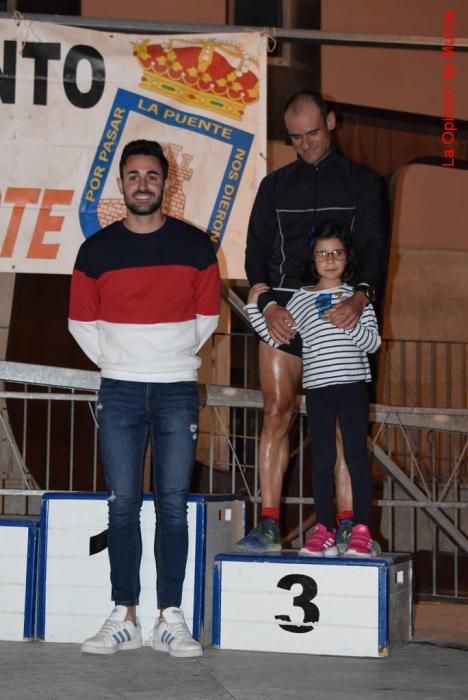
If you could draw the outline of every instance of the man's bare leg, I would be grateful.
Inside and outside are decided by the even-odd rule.
[[[302,371],[302,362],[300,358],[271,347],[263,342],[259,343],[259,363],[260,381],[264,404],[263,422],[259,446],[259,473],[262,502],[262,508],[279,509],[284,475],[289,461],[289,443],[288,434],[295,411],[298,386]],[[257,527],[235,546],[240,551],[258,553],[270,551],[279,551],[281,547],[278,528],[274,528],[274,532],[260,532]]]
[[[259,359],[260,381],[264,404],[263,424],[260,438],[259,451],[259,474],[263,507],[279,508],[282,491],[283,480],[289,461],[289,431],[296,408],[296,400],[302,369],[302,362],[300,358],[269,346],[265,343],[260,343],[259,352]]]
[[[336,496],[336,505],[337,513],[352,512],[353,506],[351,480],[345,459],[341,434],[338,422],[337,421],[336,434],[336,442],[337,458],[334,471]]]
[[[338,420],[336,428],[336,442],[337,458],[334,472],[335,482],[337,520],[338,527],[336,535],[336,543],[338,547],[338,551],[342,553],[345,550],[350,537],[353,524],[353,504],[351,480],[345,459],[341,432]]]

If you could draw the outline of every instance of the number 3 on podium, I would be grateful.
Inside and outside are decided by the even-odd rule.
[[[304,612],[303,623],[299,625],[289,624],[280,624],[279,626],[286,631],[294,633],[306,633],[312,631],[314,628],[312,624],[307,623],[319,622],[320,613],[318,607],[311,601],[316,597],[318,590],[315,580],[303,574],[292,574],[282,577],[276,586],[282,589],[290,590],[294,584],[299,584],[302,588],[302,592],[293,598],[293,606],[302,608]],[[275,615],[275,619],[287,622],[291,622],[290,615]]]

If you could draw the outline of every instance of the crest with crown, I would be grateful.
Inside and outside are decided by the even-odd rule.
[[[149,39],[133,43],[133,53],[144,70],[140,87],[156,92],[186,104],[220,113],[231,118],[241,120],[248,105],[258,100],[259,94],[258,61],[247,54],[243,47],[237,42],[212,39],[198,40],[168,40],[167,43],[150,44]]]

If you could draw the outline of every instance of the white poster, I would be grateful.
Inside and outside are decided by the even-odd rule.
[[[142,137],[160,142],[170,163],[164,208],[166,213],[192,223],[208,233],[217,249],[223,278],[245,278],[243,265],[246,231],[253,198],[266,169],[266,37],[254,32],[240,34],[137,36],[99,32],[28,21],[0,20],[0,156],[0,272],[70,273],[81,242],[107,224],[124,216],[125,208],[116,184],[121,151],[128,141]]]

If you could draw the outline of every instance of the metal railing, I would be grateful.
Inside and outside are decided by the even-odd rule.
[[[417,590],[420,595],[447,596],[453,599],[468,598],[468,541],[463,533],[468,532],[468,411],[464,409],[429,409],[375,404],[371,410],[372,434],[370,441],[375,482],[374,518],[373,527],[386,551],[411,551],[416,559]],[[0,513],[37,513],[39,497],[44,490],[104,490],[97,452],[97,431],[94,415],[99,373],[4,362],[0,364],[0,379],[7,383],[1,393],[0,436],[1,454]],[[260,500],[257,461],[257,449],[261,423],[262,395],[255,389],[206,385],[203,392],[205,427],[200,436],[200,452],[197,473],[199,491],[243,494],[252,507],[254,521]],[[299,401],[297,418],[291,432],[291,457],[283,500],[285,540],[289,546],[299,546],[314,519],[310,464],[303,402]],[[248,351],[249,341],[243,338],[242,342]],[[245,375],[253,376],[250,368]]]
[[[167,22],[162,22],[130,18],[124,19],[117,18],[43,14],[35,13],[22,13],[15,18],[18,20],[52,22],[65,25],[105,31],[151,34],[177,33],[182,34],[218,34],[234,32],[262,31],[273,38],[293,42],[307,42],[328,45],[349,45],[387,48],[423,50],[440,50],[445,41],[443,36],[429,36],[373,33],[335,32],[297,28],[275,27],[265,27],[223,24]],[[468,51],[468,39],[456,37],[453,44],[454,51]],[[13,16],[7,12],[0,12],[0,19],[9,19]]]

